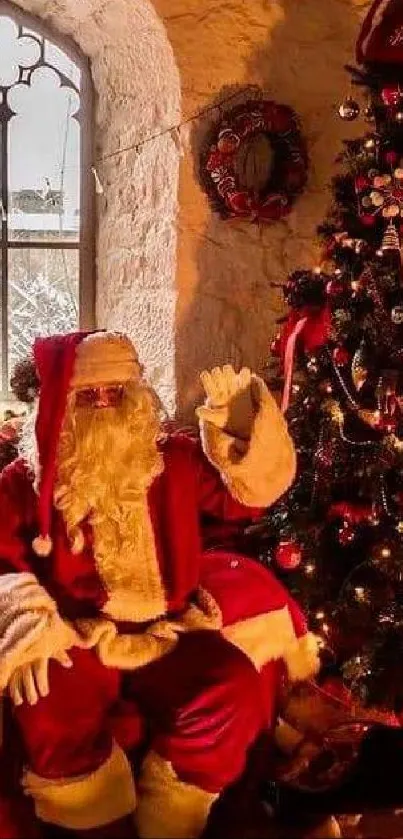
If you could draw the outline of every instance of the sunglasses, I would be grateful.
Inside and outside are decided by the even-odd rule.
[[[87,388],[77,391],[76,398],[76,406],[80,407],[105,408],[110,407],[115,407],[120,404],[123,398],[124,389],[124,385],[111,385],[107,386],[103,386]]]

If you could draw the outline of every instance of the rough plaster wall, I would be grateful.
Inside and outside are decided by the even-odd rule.
[[[175,351],[174,342],[177,195],[179,152],[171,136],[167,136],[157,142],[149,144],[139,155],[130,150],[97,166],[105,191],[98,201],[99,228],[97,242],[97,325],[126,331],[134,340],[151,378],[170,412],[174,407],[175,382],[174,365]],[[96,118],[96,156],[101,157],[130,146],[177,123],[180,113],[180,82],[174,57],[162,23],[147,0],[20,0],[18,4],[27,11],[47,21],[58,31],[71,36],[90,59],[97,99]]]
[[[193,128],[191,148],[184,161],[181,172],[178,263],[177,354],[177,376],[180,406],[184,414],[192,415],[191,405],[197,396],[196,372],[205,366],[229,360],[246,363],[259,370],[264,365],[276,317],[283,312],[282,294],[270,287],[271,282],[284,281],[288,272],[298,266],[310,266],[315,258],[315,228],[324,215],[328,199],[327,187],[334,168],[333,162],[343,137],[358,129],[341,122],[335,114],[335,108],[348,90],[348,79],[343,69],[345,63],[353,60],[353,49],[361,18],[370,0],[184,0],[153,0],[164,22],[180,69],[183,113],[187,117],[241,85],[258,84],[271,98],[292,105],[301,116],[312,162],[308,188],[288,220],[270,227],[258,227],[242,222],[223,222],[211,213],[197,180],[195,162],[209,121],[204,120]]]

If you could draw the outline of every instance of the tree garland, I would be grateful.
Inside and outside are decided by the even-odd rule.
[[[214,127],[201,162],[201,177],[213,208],[223,218],[244,218],[256,223],[270,223],[281,219],[289,213],[296,198],[303,190],[307,181],[308,159],[305,141],[301,133],[297,116],[290,107],[266,100],[251,100],[229,111],[222,122]],[[242,146],[258,134],[267,134],[274,152],[273,170],[266,188],[259,193],[251,189],[242,189],[236,170],[236,157]]]

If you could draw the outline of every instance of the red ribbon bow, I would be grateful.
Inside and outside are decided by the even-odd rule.
[[[323,307],[304,307],[298,310],[291,311],[282,328],[279,341],[279,354],[283,362],[284,380],[284,385],[282,401],[282,412],[286,412],[289,405],[293,374],[296,346],[298,340],[306,354],[312,353],[329,341],[331,326],[331,312],[329,307],[326,303]]]

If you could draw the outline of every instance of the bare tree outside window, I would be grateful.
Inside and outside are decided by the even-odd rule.
[[[30,354],[34,337],[66,332],[93,324],[93,185],[91,177],[91,156],[92,90],[88,64],[75,47],[50,34],[40,23],[26,16],[10,3],[0,0],[0,201],[1,227],[1,396],[8,397],[10,375],[15,363]]]

